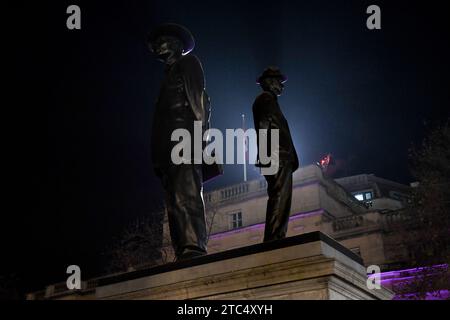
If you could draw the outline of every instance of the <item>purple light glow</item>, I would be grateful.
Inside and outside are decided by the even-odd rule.
[[[324,213],[324,211],[323,209],[319,209],[319,210],[308,211],[303,213],[297,213],[293,215],[289,218],[289,221],[292,221],[308,217],[319,215]]]
[[[415,278],[415,276],[408,276],[410,277],[393,278],[381,279],[380,281],[382,284],[387,283],[389,284],[395,282],[399,282],[404,281],[406,280]]]
[[[380,274],[381,282],[384,286],[388,286],[392,288],[392,284],[404,282],[411,281],[416,278],[416,274],[424,270],[429,270],[431,271],[436,270],[440,269],[447,270],[448,266],[447,264],[435,265],[437,266],[427,267],[413,268],[393,271],[383,272]],[[416,296],[413,292],[408,294],[396,294],[393,299],[396,300],[407,300]],[[446,289],[444,290],[439,290],[442,299],[447,299],[450,295],[450,291]],[[433,292],[429,292],[426,296],[425,300],[436,300],[440,298],[433,296]],[[428,275],[433,275],[433,272],[432,272]]]
[[[448,299],[450,296],[450,291],[448,290],[439,290],[439,293],[441,297],[437,297],[432,294],[434,293],[427,292],[426,295],[425,300],[437,300]],[[394,300],[412,300],[409,298],[413,298],[417,296],[413,293],[410,294],[395,295],[393,299]]]
[[[427,267],[414,268],[399,270],[383,272],[381,274],[382,278],[383,276],[390,277],[396,275],[400,275],[403,273],[417,273],[423,270],[430,269],[438,269],[442,268],[443,269],[448,268],[448,265],[446,264],[443,264],[439,265],[434,265],[436,266],[425,268]]]
[[[389,284],[393,282],[398,282],[410,279],[415,278],[415,274],[416,274],[424,270],[430,269],[431,270],[443,269],[447,269],[449,265],[445,264],[440,264],[442,265],[438,265],[431,267],[427,268],[423,267],[417,268],[413,268],[393,271],[383,272],[380,274],[381,280],[382,283],[386,283]]]

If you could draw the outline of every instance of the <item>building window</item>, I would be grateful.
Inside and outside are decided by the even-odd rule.
[[[353,194],[355,198],[359,201],[369,201],[373,199],[373,193],[370,191],[363,191],[365,192],[361,192],[355,193]]]
[[[234,229],[242,227],[242,212],[237,212],[230,215],[230,225],[231,229]]]
[[[357,200],[362,201],[364,200],[364,197],[362,193],[357,193],[359,194],[355,194],[354,196]]]

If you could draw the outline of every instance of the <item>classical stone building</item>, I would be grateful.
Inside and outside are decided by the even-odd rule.
[[[407,257],[400,247],[393,240],[389,232],[391,225],[400,218],[398,210],[404,207],[411,187],[368,174],[363,174],[334,180],[325,176],[319,166],[311,165],[295,171],[293,182],[293,193],[291,213],[287,237],[317,231],[321,231],[362,257],[365,265],[379,265],[383,269],[389,269],[402,264]],[[255,180],[208,192],[204,195],[210,234],[208,244],[209,253],[214,253],[259,243],[263,240],[264,225],[267,199],[265,179]],[[169,239],[167,227],[164,227],[165,239]]]

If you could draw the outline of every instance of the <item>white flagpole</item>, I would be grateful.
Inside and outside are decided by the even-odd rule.
[[[244,162],[243,166],[244,170],[244,182],[247,182],[247,178],[246,163],[246,147],[245,130],[245,114],[242,114],[242,126],[244,133],[243,138],[243,142],[244,158]]]

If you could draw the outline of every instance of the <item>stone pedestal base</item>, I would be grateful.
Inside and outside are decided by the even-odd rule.
[[[393,293],[385,288],[369,290],[366,285],[366,271],[359,257],[332,239],[319,232],[315,232],[268,243],[260,244],[228,251],[144,270],[98,279],[98,284],[91,298],[98,299],[312,299],[316,300],[353,299],[359,300],[374,299],[392,299]]]

